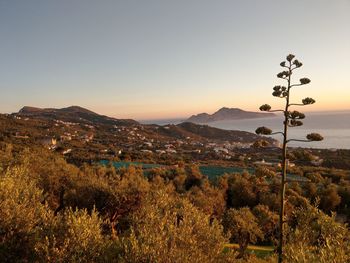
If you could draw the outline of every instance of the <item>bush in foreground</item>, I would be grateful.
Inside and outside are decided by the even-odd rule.
[[[297,262],[324,263],[333,262],[337,263],[350,262],[350,234],[348,229],[343,225],[336,222],[335,223],[334,216],[330,217],[325,214],[317,208],[310,205],[306,208],[300,208],[294,213],[295,225],[290,231],[284,255],[286,262]]]
[[[229,241],[224,237],[221,225],[215,220],[211,221],[209,217],[201,212],[187,201],[170,195],[162,191],[158,191],[152,193],[147,199],[141,209],[134,214],[132,220],[133,222],[129,236],[122,238],[120,243],[122,252],[120,259],[125,262],[229,262],[231,253],[223,253],[224,244]]]

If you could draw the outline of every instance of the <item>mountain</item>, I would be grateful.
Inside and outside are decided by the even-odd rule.
[[[68,122],[90,124],[100,124],[123,125],[131,125],[138,124],[138,122],[134,120],[128,119],[120,119],[112,118],[107,116],[101,115],[81,107],[77,106],[72,106],[65,108],[60,109],[48,108],[40,108],[25,106],[17,113],[14,115],[21,117],[28,117],[49,120],[59,120]]]
[[[216,121],[231,120],[250,119],[257,118],[261,118],[272,117],[276,115],[272,113],[264,113],[245,111],[238,108],[230,108],[224,107],[212,114],[205,113],[201,113],[196,115],[192,115],[189,119],[186,120],[186,122],[201,123],[207,123]]]

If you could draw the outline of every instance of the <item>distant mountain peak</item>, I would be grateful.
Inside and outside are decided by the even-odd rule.
[[[248,119],[259,118],[272,117],[276,115],[272,113],[265,113],[255,112],[245,111],[241,109],[237,108],[233,108],[223,107],[219,109],[219,110],[212,114],[205,113],[201,113],[196,115],[192,115],[187,121],[189,122],[200,123],[207,123],[217,121],[231,120]]]

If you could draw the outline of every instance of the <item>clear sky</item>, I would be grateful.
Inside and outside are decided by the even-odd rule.
[[[281,83],[275,76],[280,70],[279,64],[289,52],[294,53],[305,64],[299,71],[301,77],[308,77],[312,80],[311,84],[295,90],[295,101],[307,96],[315,97],[317,104],[308,107],[308,111],[350,109],[350,0],[304,0],[284,1],[258,0],[254,1],[208,0],[66,0],[0,0],[0,112],[15,112],[25,105],[41,107],[64,107],[72,105],[79,105],[110,116],[139,119],[182,117],[201,112],[212,112],[224,106],[256,111],[263,102],[277,107],[282,101],[271,96],[273,86]]]

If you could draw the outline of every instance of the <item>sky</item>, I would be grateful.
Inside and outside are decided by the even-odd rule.
[[[82,106],[99,113],[120,118],[147,119],[184,117],[203,112],[212,113],[222,107],[234,107],[256,111],[261,104],[268,103],[277,109],[284,101],[272,96],[272,87],[283,83],[275,76],[281,69],[279,64],[288,53],[293,53],[305,65],[292,77],[307,77],[311,79],[311,84],[293,89],[292,98],[298,103],[303,97],[312,97],[318,102],[303,109],[309,111],[350,110],[350,0],[296,0],[292,1],[274,0],[244,0],[240,1],[228,0],[98,0],[30,0],[0,0],[0,112],[5,113],[17,112],[22,106],[51,107],[59,108],[75,105]]]

